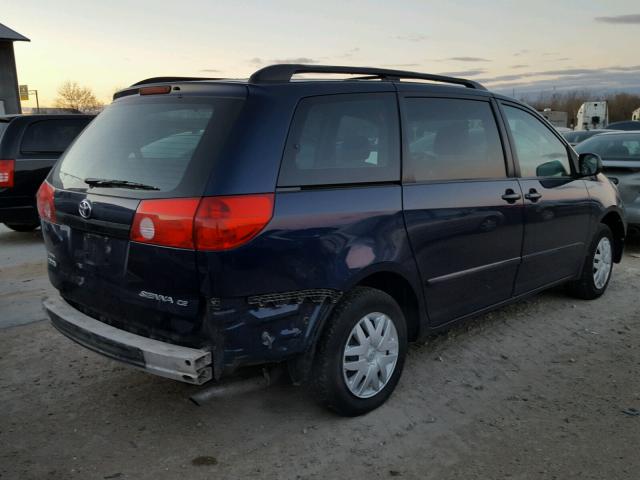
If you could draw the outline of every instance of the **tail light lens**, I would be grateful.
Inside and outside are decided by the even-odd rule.
[[[9,188],[14,186],[15,160],[0,160],[0,188]]]
[[[142,200],[137,209],[132,226],[130,237],[133,241],[170,247],[194,249],[207,251],[226,250],[237,247],[247,242],[257,235],[271,219],[273,210],[273,194],[248,195],[179,199]]]
[[[273,194],[260,194],[258,195],[247,195],[212,197],[206,197],[202,199],[195,218],[195,245],[198,250],[227,250],[240,246],[253,238],[265,227],[272,217],[274,198]]]
[[[193,248],[193,228],[194,218],[200,199],[196,198],[174,199],[142,200],[136,211],[130,235],[131,240],[139,242],[179,248]]]
[[[55,188],[46,181],[44,181],[39,188],[36,195],[38,213],[41,219],[54,223],[56,222],[56,213],[54,199]]]

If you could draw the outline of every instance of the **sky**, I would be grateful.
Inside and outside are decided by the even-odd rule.
[[[39,91],[41,106],[52,106],[59,86],[68,80],[90,87],[101,101],[108,103],[114,91],[145,78],[160,76],[246,77],[264,65],[281,62],[373,66],[455,75],[481,81],[493,90],[516,94],[557,89],[610,89],[622,91],[640,89],[640,58],[635,47],[640,37],[640,4],[639,0],[577,1],[572,0],[394,1],[326,0],[319,1],[195,0],[170,1],[166,0],[0,0],[0,22],[30,38],[31,42],[15,42],[19,82]],[[22,104],[34,107],[33,100]]]

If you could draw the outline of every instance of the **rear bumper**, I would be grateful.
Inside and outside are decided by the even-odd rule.
[[[206,350],[184,347],[148,338],[125,331],[106,324],[88,316],[74,308],[58,296],[44,300],[44,307],[55,328],[63,334],[78,343],[96,352],[111,358],[160,376],[192,384],[200,385],[212,379],[212,353]]]

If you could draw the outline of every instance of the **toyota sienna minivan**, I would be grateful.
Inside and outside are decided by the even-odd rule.
[[[255,72],[247,81],[169,77],[147,79],[115,94],[114,101],[91,123],[59,161],[38,192],[38,205],[47,252],[49,278],[59,293],[44,304],[56,329],[85,347],[154,374],[197,385],[216,381],[252,366],[285,366],[294,382],[308,385],[318,400],[341,415],[359,415],[376,408],[389,397],[399,381],[409,344],[453,323],[563,283],[571,295],[588,300],[602,295],[622,254],[626,227],[618,189],[602,174],[600,157],[586,152],[578,156],[558,132],[529,106],[490,92],[474,81],[443,76],[373,68],[294,65],[274,65]],[[325,79],[294,78],[300,74],[314,74]]]

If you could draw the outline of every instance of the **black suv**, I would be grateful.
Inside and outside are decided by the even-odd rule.
[[[0,222],[12,229],[20,232],[33,230],[39,226],[35,196],[39,187],[61,154],[92,119],[94,115],[8,115],[0,116]]]
[[[292,65],[273,65],[255,73],[246,81],[164,77],[143,81],[115,94],[114,102],[93,121],[56,165],[37,195],[48,256],[49,277],[61,295],[44,302],[55,327],[78,343],[110,357],[165,377],[199,385],[254,365],[286,365],[295,382],[308,384],[320,401],[341,414],[358,415],[378,407],[390,396],[401,375],[408,343],[464,319],[562,283],[578,298],[595,299],[606,290],[614,263],[621,260],[626,227],[617,188],[602,174],[599,156],[586,153],[578,156],[557,131],[531,108],[512,99],[490,93],[474,81],[426,74],[370,68]],[[342,74],[347,78],[291,81],[298,73]]]

